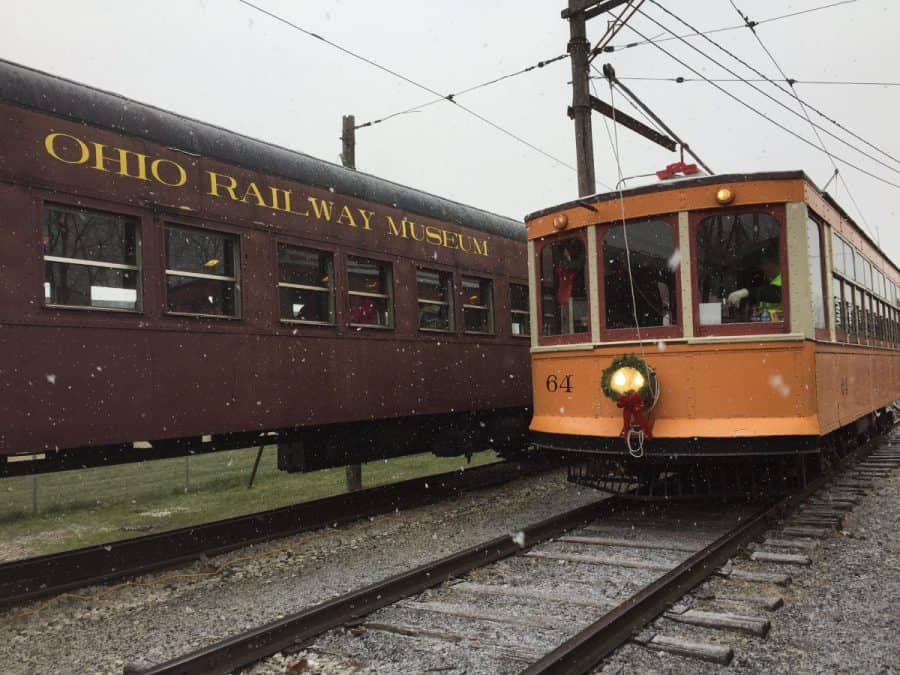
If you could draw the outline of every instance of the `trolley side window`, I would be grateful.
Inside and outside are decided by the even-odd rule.
[[[426,331],[433,331],[452,332],[454,328],[452,299],[453,293],[453,275],[449,272],[420,268],[416,270],[419,329]]]
[[[467,333],[490,334],[494,333],[493,312],[493,299],[492,284],[491,280],[469,277],[462,277],[464,331]]]
[[[350,324],[354,326],[392,328],[394,324],[393,299],[393,282],[392,267],[390,263],[362,257],[348,256],[349,310]]]
[[[281,244],[278,247],[278,257],[279,277],[278,288],[281,320],[288,322],[295,322],[319,324],[334,324],[334,270],[332,253]]]
[[[47,205],[45,212],[43,238],[45,270],[44,291],[45,304],[49,306],[63,306],[113,310],[140,311],[140,227],[138,219],[133,217],[55,205]]]
[[[672,225],[665,221],[651,220],[610,227],[606,232],[603,241],[603,267],[606,329],[634,328],[636,319],[640,328],[678,325],[678,289],[676,281],[676,248]]]
[[[542,249],[540,272],[542,335],[547,336],[567,335],[577,333],[587,333],[589,329],[589,309],[585,268],[586,259],[584,245],[580,239],[571,238],[547,245]]]
[[[781,228],[777,219],[770,214],[762,212],[720,214],[703,218],[698,224],[696,232],[696,247],[699,320],[700,325],[767,322],[782,322],[784,318],[782,301]]]
[[[834,271],[842,274],[846,274],[845,259],[845,242],[838,236],[836,232],[832,232],[832,258]]]
[[[529,294],[527,285],[517,284],[509,284],[510,296],[511,320],[511,335],[518,337],[530,337],[530,321]]]
[[[237,290],[237,260],[239,241],[237,236],[213,231],[167,226],[165,230],[166,265],[166,309],[168,313],[228,317],[237,317],[239,313]]]
[[[833,297],[832,301],[834,314],[835,336],[837,341],[841,342],[846,339],[846,328],[847,316],[843,296],[843,280],[837,275],[833,275],[833,284],[832,282]]]
[[[810,272],[812,309],[814,326],[815,330],[824,331],[827,326],[825,312],[822,247],[820,226],[818,222],[812,219],[808,219],[807,227],[809,268]]]

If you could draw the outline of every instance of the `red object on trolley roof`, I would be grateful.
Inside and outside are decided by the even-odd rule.
[[[661,180],[671,179],[679,173],[686,176],[695,174],[699,172],[698,166],[695,164],[686,164],[682,161],[681,161],[667,165],[663,170],[656,172],[657,177]]]

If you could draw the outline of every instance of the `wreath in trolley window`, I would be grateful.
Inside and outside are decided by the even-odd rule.
[[[612,362],[603,372],[601,378],[601,388],[604,394],[614,402],[618,402],[621,397],[627,394],[638,393],[646,405],[651,406],[654,402],[655,374],[646,361],[634,354],[629,354],[615,358]]]

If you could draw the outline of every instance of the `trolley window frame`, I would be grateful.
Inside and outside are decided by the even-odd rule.
[[[593,302],[590,291],[590,281],[587,269],[585,271],[585,290],[588,306],[587,331],[556,335],[543,335],[543,306],[541,277],[543,252],[546,247],[556,245],[564,241],[577,238],[582,245],[585,253],[585,265],[588,266],[588,252],[587,227],[570,231],[543,238],[536,242],[534,259],[536,284],[533,292],[536,297],[537,316],[531,319],[537,321],[538,346],[548,346],[578,344],[588,344],[592,342],[593,328],[591,306]],[[597,226],[593,224],[588,227]]]
[[[677,312],[677,320],[669,326],[652,326],[637,328],[606,328],[607,307],[605,287],[605,276],[606,262],[604,254],[604,238],[609,229],[623,225],[621,221],[606,222],[596,226],[598,300],[600,337],[602,342],[620,342],[635,341],[639,339],[675,339],[683,337],[683,324],[684,308],[682,304],[682,285],[681,264],[674,270],[675,276],[675,304]],[[650,216],[626,220],[624,225],[628,226],[651,221],[666,222],[671,228],[675,251],[683,251],[678,222],[678,211],[665,214],[655,214]]]
[[[691,268],[691,297],[694,335],[698,337],[728,337],[748,335],[769,335],[788,334],[790,330],[792,316],[790,304],[790,282],[787,246],[786,208],[784,204],[769,205],[765,204],[750,204],[737,207],[689,211],[689,225]],[[766,213],[773,217],[779,225],[779,263],[782,282],[782,298],[783,318],[782,322],[748,322],[712,325],[704,325],[700,323],[699,308],[700,300],[697,237],[700,222],[708,217],[718,215],[733,215],[755,213]]]
[[[815,338],[821,341],[831,341],[831,327],[836,325],[832,300],[828,293],[828,277],[829,267],[826,263],[828,249],[825,244],[825,237],[830,236],[831,232],[820,218],[810,211],[806,222],[807,228],[816,227],[818,231],[819,255],[819,267],[825,327],[821,329],[815,325],[815,307],[813,302],[812,275],[810,275],[810,306]],[[807,244],[809,235],[807,231]],[[809,248],[806,253],[809,254]]]

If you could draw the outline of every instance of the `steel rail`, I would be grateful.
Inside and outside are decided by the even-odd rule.
[[[741,525],[721,537],[619,605],[523,671],[521,675],[571,675],[591,672],[600,662],[693,588],[712,575],[747,544],[817,491],[852,462],[872,449],[875,441],[860,446],[851,452],[835,467],[818,477],[799,493],[788,496],[768,505]]]
[[[129,670],[125,672],[147,675],[209,673],[228,672],[249,665],[292,645],[314,638],[324,632],[360,618],[390,604],[483,566],[517,554],[549,539],[627,506],[627,501],[620,497],[609,497],[552,517],[522,529],[524,540],[516,537],[521,544],[507,534],[312,607],[145,670]]]
[[[191,562],[202,557],[223,553],[238,548],[358,519],[435,502],[470,490],[483,489],[505,483],[517,477],[546,471],[551,465],[540,462],[505,462],[423,477],[275,509],[79,549],[12,561],[0,564],[0,608],[80,587],[138,575]]]

